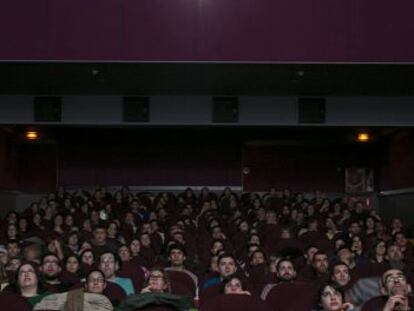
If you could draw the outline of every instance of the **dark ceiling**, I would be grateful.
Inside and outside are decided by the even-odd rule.
[[[335,96],[414,96],[414,65],[394,64],[274,64],[252,63],[77,63],[45,62],[1,62],[0,67],[0,93],[5,94],[106,94],[181,95],[237,95],[241,96],[310,95]]]

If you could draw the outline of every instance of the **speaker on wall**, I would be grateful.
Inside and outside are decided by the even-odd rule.
[[[213,123],[234,123],[238,122],[239,116],[238,101],[238,97],[213,97]]]
[[[123,97],[123,122],[149,122],[150,116],[150,101],[149,97]]]
[[[42,97],[34,97],[34,122],[60,122],[62,113],[61,112],[61,105],[62,101],[61,97],[53,96],[47,96]]]
[[[299,123],[324,123],[326,118],[326,102],[325,98],[321,97],[303,97],[298,99]]]

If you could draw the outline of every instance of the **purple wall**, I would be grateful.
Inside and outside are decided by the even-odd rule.
[[[274,0],[99,0],[82,1],[78,0],[45,0],[33,1],[13,0],[0,3],[0,59],[7,60],[125,60],[204,61],[339,61],[343,62],[360,61],[364,62],[385,61],[397,62],[414,61],[414,42],[411,38],[414,31],[414,4],[412,0],[399,0],[397,6],[393,1],[375,0],[292,0],[288,1]]]

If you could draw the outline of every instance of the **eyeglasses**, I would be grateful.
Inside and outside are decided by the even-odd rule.
[[[406,279],[404,275],[400,275],[394,276],[391,275],[391,276],[386,277],[385,282],[388,283],[393,283],[397,281],[399,282],[404,281],[406,281]]]
[[[30,274],[34,274],[36,273],[32,270],[25,271],[21,270],[20,272],[19,270],[19,275]]]

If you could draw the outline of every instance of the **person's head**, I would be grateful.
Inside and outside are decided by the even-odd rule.
[[[225,278],[222,283],[221,285],[220,292],[224,294],[243,294],[245,290],[243,283],[241,279],[235,276],[228,276],[230,277]]]
[[[313,267],[318,274],[323,274],[327,273],[329,268],[328,257],[326,253],[319,251],[315,253],[313,257],[312,264]]]
[[[249,238],[248,243],[253,244],[261,245],[260,244],[260,238],[258,234],[251,234]]]
[[[16,239],[17,235],[18,237],[18,233],[17,226],[13,223],[9,223],[7,227],[7,238],[10,239]]]
[[[403,228],[403,224],[400,218],[396,217],[394,218],[393,218],[391,222],[391,226],[392,230],[396,231],[394,232],[399,232]]]
[[[343,239],[345,238],[339,237],[334,240],[334,244],[335,250],[339,250],[342,246],[346,244],[345,240]]]
[[[358,252],[362,251],[363,249],[363,243],[361,237],[358,235],[354,235],[352,238],[352,250]]]
[[[311,264],[313,261],[314,254],[318,252],[319,251],[317,247],[315,246],[308,246],[304,255],[305,258],[308,264]]]
[[[160,292],[169,292],[169,285],[170,287],[168,275],[163,269],[159,268],[154,268],[149,271],[151,272],[150,273],[147,282],[147,286],[149,286],[151,292],[159,293]]]
[[[115,278],[116,271],[120,268],[120,260],[117,254],[115,254],[111,252],[105,252],[101,254],[99,262],[99,268],[104,274],[106,279],[111,279]]]
[[[351,235],[357,235],[361,234],[361,226],[359,222],[360,221],[352,221],[349,226],[348,230]]]
[[[139,239],[134,239],[130,242],[129,246],[131,251],[132,256],[136,256],[140,252],[141,248],[141,243]]]
[[[223,254],[219,256],[218,261],[218,271],[221,278],[224,278],[229,276],[233,274],[237,271],[236,261],[234,257],[231,255],[227,254]]]
[[[345,245],[343,246],[337,250],[337,255],[340,261],[347,264],[348,265],[353,265],[355,260],[355,256],[354,254],[348,246]]]
[[[20,266],[22,261],[21,260],[19,257],[17,257],[9,259],[9,261],[6,267],[6,270],[9,271],[17,271],[18,267]]]
[[[391,296],[399,295],[407,297],[411,292],[411,286],[407,282],[406,277],[402,271],[398,269],[389,269],[382,275],[381,282],[381,292],[382,294],[390,297]]]
[[[332,269],[332,273],[331,277],[332,281],[340,287],[343,287],[347,285],[350,281],[351,280],[349,268],[347,264],[343,262],[338,262],[333,265]]]
[[[387,251],[387,246],[385,241],[383,240],[378,240],[374,245],[374,249],[376,257],[377,256],[385,256],[385,255]]]
[[[97,269],[94,269],[89,272],[86,277],[85,287],[85,291],[90,293],[101,294],[102,294],[106,287],[106,281],[105,276],[103,272]]]
[[[266,263],[267,260],[264,251],[263,251],[259,249],[255,251],[250,255],[250,262],[251,266],[255,266]]]
[[[149,234],[147,233],[142,233],[140,237],[141,246],[144,247],[151,247],[151,238]]]
[[[214,240],[212,243],[210,250],[211,255],[217,255],[220,251],[224,250],[224,244],[222,240]]]
[[[107,236],[107,232],[105,227],[103,226],[96,226],[93,231],[94,241],[99,245],[101,245],[106,243]]]
[[[131,257],[131,252],[127,245],[121,245],[118,249],[117,253],[121,259],[121,261],[126,262],[130,261]]]
[[[292,238],[293,234],[292,235],[292,230],[288,227],[283,227],[281,230],[280,239],[288,239]]]
[[[308,230],[311,231],[318,231],[319,227],[319,221],[315,218],[309,218],[308,221]]]
[[[248,232],[249,230],[249,225],[247,221],[246,220],[242,220],[239,224],[238,226],[240,231],[243,232]]]
[[[47,281],[57,280],[61,272],[61,268],[59,264],[59,259],[56,254],[50,253],[49,254],[45,254],[42,258],[40,269],[40,271],[42,275],[45,279]]]
[[[77,274],[79,270],[80,262],[79,258],[75,255],[71,255],[67,257],[66,257],[64,261],[64,266],[65,270],[71,273]]]
[[[37,268],[31,263],[22,263],[18,268],[16,272],[17,283],[18,289],[22,292],[26,291],[27,290],[37,290],[38,288],[38,279]]]
[[[373,230],[375,229],[375,226],[376,222],[374,218],[372,217],[367,217],[365,220],[365,225],[366,229]]]
[[[54,226],[62,226],[63,224],[63,218],[61,214],[58,214],[54,216],[53,221]]]
[[[29,243],[23,247],[23,255],[25,260],[28,261],[38,262],[40,260],[42,253],[42,251],[41,246],[35,243]]]
[[[278,261],[276,265],[276,270],[277,278],[281,281],[291,281],[295,279],[297,274],[294,266],[292,261],[290,259],[284,258]]]
[[[266,211],[265,216],[266,223],[271,224],[276,223],[277,221],[277,215],[275,210],[271,209],[270,209]]]
[[[340,287],[336,283],[329,282],[322,285],[319,290],[319,301],[323,311],[339,311],[343,310],[344,294]]]
[[[95,262],[95,257],[93,251],[90,249],[86,249],[82,251],[80,255],[81,261],[81,263],[85,264],[89,266],[92,266]]]
[[[107,232],[108,236],[112,238],[116,238],[118,234],[118,226],[116,222],[110,222],[107,227]]]
[[[74,246],[78,246],[79,242],[79,236],[77,232],[71,232],[68,237],[67,242],[68,245]]]
[[[172,267],[183,267],[184,265],[184,261],[186,260],[185,251],[182,247],[176,244],[172,244],[169,249],[169,254],[168,259]]]
[[[404,259],[404,255],[401,250],[400,247],[394,244],[392,244],[388,246],[386,256],[387,260],[397,262],[397,261],[401,261]]]
[[[405,249],[407,247],[408,241],[404,233],[402,232],[396,232],[393,236],[394,243],[402,249]]]

